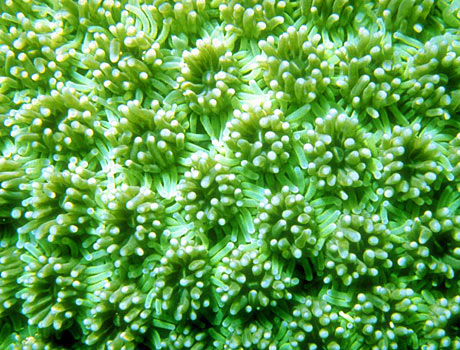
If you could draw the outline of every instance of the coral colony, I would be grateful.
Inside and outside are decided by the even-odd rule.
[[[412,350],[460,349],[460,1],[454,0],[20,0],[0,0],[0,350],[247,350]]]

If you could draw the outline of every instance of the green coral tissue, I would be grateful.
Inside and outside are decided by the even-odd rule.
[[[460,0],[0,0],[0,350],[460,350]]]

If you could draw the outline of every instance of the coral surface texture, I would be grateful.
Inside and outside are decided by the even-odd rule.
[[[460,350],[460,0],[0,0],[0,350]]]

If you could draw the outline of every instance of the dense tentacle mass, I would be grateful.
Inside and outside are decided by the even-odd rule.
[[[460,33],[460,2],[451,0],[0,0],[0,350],[229,350],[415,350],[460,349]]]

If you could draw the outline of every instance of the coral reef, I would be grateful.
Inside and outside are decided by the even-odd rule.
[[[0,0],[0,349],[11,350],[229,350],[415,350],[460,349],[460,23],[460,3],[456,0],[34,0]]]

